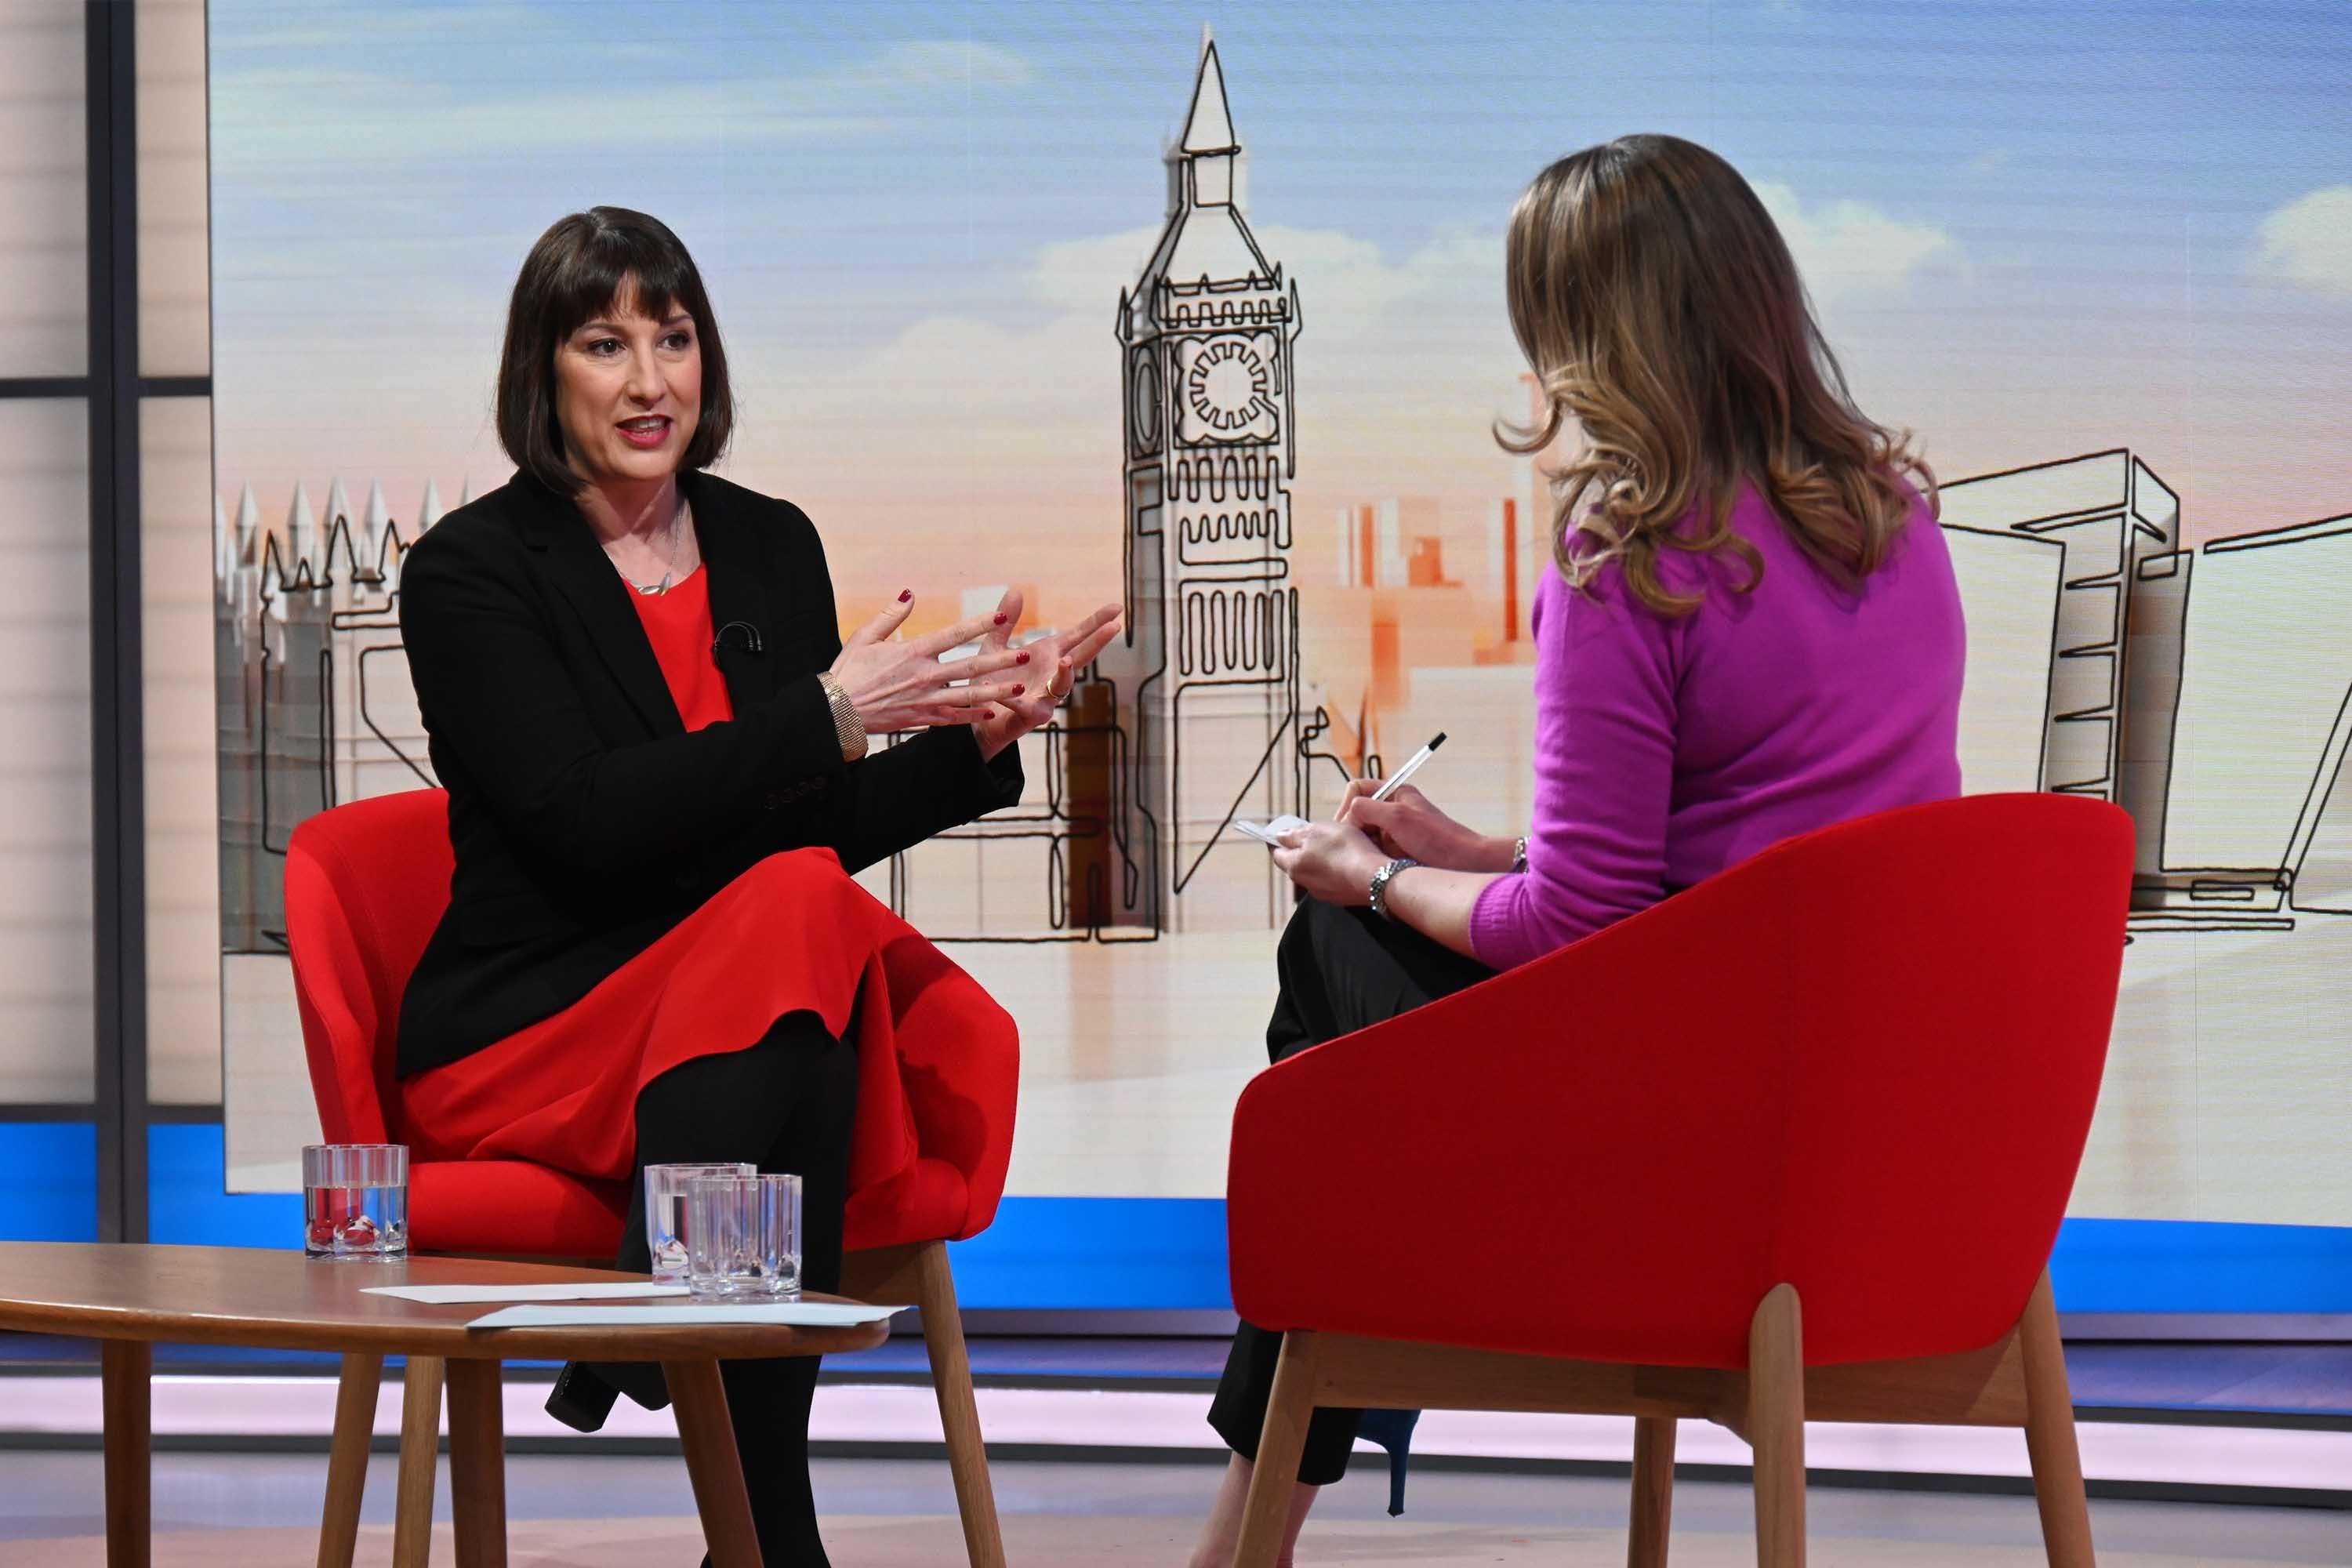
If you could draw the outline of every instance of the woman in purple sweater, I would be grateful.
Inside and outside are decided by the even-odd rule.
[[[1490,837],[1453,820],[1411,786],[1379,803],[1360,780],[1335,820],[1301,830],[1275,858],[1305,896],[1279,946],[1280,995],[1267,1037],[1274,1058],[1354,1031],[1579,940],[1793,836],[1845,819],[1958,794],[1957,721],[1966,639],[1955,579],[1935,518],[1933,479],[1908,442],[1861,414],[1818,327],[1784,240],[1748,184],[1720,157],[1674,137],[1639,135],[1580,152],[1545,169],[1519,200],[1508,226],[1506,290],[1516,336],[1548,397],[1540,426],[1500,437],[1510,450],[1534,453],[1572,430],[1575,456],[1555,476],[1554,560],[1534,603],[1537,781],[1528,835]],[[1235,1455],[1192,1563],[1202,1568],[1231,1563],[1280,1337],[1243,1326],[1210,1417]],[[1289,1540],[1315,1494],[1344,1470],[1360,1413],[1321,1410],[1310,1427]]]

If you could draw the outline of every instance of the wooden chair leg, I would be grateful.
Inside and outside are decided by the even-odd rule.
[[[923,1247],[919,1256],[918,1301],[971,1568],[1005,1568],[1005,1555],[976,1404],[958,1301],[945,1245],[936,1241]]]
[[[1636,1418],[1633,1467],[1633,1491],[1628,1554],[1628,1568],[1666,1568],[1674,1481],[1674,1464],[1678,1422],[1672,1416]]]
[[[430,1556],[446,1363],[440,1356],[410,1355],[405,1361],[393,1556],[394,1568],[427,1568]]]
[[[317,1561],[318,1568],[352,1568],[383,1367],[383,1355],[352,1352],[342,1356]]]
[[[712,1568],[762,1568],[762,1560],[731,1425],[723,1382],[716,1360],[664,1362],[665,1376],[672,1396],[679,1435]]]
[[[2053,1568],[2094,1568],[2095,1556],[2070,1391],[2052,1288],[2046,1270],[2033,1291],[2020,1323],[2020,1343],[2027,1400],[2026,1437],[2048,1562]]]
[[[145,1342],[106,1340],[100,1346],[106,1531],[108,1568],[148,1568],[152,1548],[152,1345]]]
[[[1773,1288],[1761,1301],[1751,1322],[1748,1425],[1754,1451],[1754,1487],[1759,1568],[1803,1568],[1805,1557],[1804,1373],[1800,1300],[1793,1287],[1784,1282]]]
[[[1235,1568],[1275,1568],[1282,1547],[1309,1421],[1313,1414],[1318,1341],[1312,1332],[1293,1330],[1285,1336],[1253,1474],[1235,1558]]]
[[[506,1537],[500,1361],[471,1358],[454,1361],[446,1367],[449,1415],[451,1489],[457,1568],[506,1568]]]

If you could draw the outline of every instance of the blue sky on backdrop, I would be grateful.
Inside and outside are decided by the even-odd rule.
[[[861,534],[952,508],[953,533],[1116,561],[1118,399],[1111,308],[1160,218],[1160,148],[1182,121],[1202,22],[1213,23],[1250,167],[1247,212],[1264,244],[1301,282],[1301,504],[1424,492],[1465,506],[1516,481],[1483,433],[1489,414],[1520,407],[1498,279],[1501,221],[1528,175],[1559,153],[1629,130],[1668,130],[1707,142],[1739,164],[1783,221],[1869,410],[1920,428],[1948,475],[2129,444],[2188,496],[2190,530],[2207,535],[2351,510],[2352,7],[2334,3],[1648,0],[1523,5],[614,4],[370,6],[215,0],[210,9],[219,482],[280,506],[294,479],[380,479],[404,512],[425,478],[500,477],[486,400],[505,294],[524,248],[554,216],[598,200],[648,208],[678,228],[704,268],[745,381],[749,416],[731,470]],[[949,542],[941,568],[992,574]]]

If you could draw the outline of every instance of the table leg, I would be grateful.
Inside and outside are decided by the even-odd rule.
[[[506,1568],[506,1540],[500,1362],[493,1359],[453,1359],[446,1365],[452,1507],[455,1525],[457,1568]]]
[[[108,1568],[148,1568],[151,1553],[152,1346],[148,1342],[109,1340],[101,1342],[102,1411]]]
[[[397,1475],[393,1568],[428,1568],[432,1542],[433,1513],[446,1367],[444,1357],[411,1354],[405,1361],[401,1444]]]
[[[729,1413],[726,1394],[717,1361],[664,1362],[663,1365],[691,1483],[705,1533],[711,1568],[763,1568]]]
[[[383,1375],[383,1357],[375,1353],[348,1352],[342,1358],[318,1553],[318,1568],[351,1568],[353,1559],[374,1420]]]

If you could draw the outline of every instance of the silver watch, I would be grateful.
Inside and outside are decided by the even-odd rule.
[[[1419,866],[1421,862],[1408,858],[1397,858],[1387,862],[1374,873],[1370,882],[1369,905],[1372,912],[1385,919],[1395,919],[1385,907],[1385,894],[1389,882],[1402,870]]]
[[[1513,874],[1525,874],[1528,868],[1528,838],[1525,836],[1519,836],[1516,841],[1514,858],[1511,869]]]

